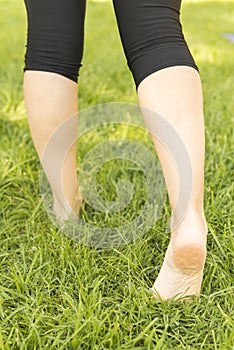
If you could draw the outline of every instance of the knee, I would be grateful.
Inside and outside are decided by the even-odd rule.
[[[66,77],[77,83],[79,74],[80,67],[82,67],[83,43],[73,38],[69,40],[63,40],[60,38],[51,37],[50,40],[48,36],[44,42],[42,38],[40,42],[38,42],[35,40],[28,40],[27,47],[25,55],[23,71],[30,70],[46,71],[51,72],[57,73]],[[53,42],[53,45],[49,44]]]
[[[58,73],[76,82],[77,82],[83,54],[85,5],[85,1],[69,0],[52,0],[48,1],[44,0],[39,1],[25,0],[28,20],[28,28],[26,50],[24,60],[24,66],[23,71],[30,70],[38,70]]]
[[[140,6],[138,10],[134,10],[134,16],[127,29],[123,31],[122,36],[126,54],[128,65],[133,75],[137,89],[142,80],[158,70],[172,66],[182,65],[191,66],[198,70],[197,66],[185,40],[180,21],[180,1],[171,2],[171,0],[163,1],[148,0],[145,4]],[[150,3],[151,7],[146,5]]]

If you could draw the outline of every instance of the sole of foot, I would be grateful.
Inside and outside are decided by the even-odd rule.
[[[207,225],[205,224],[201,230],[201,224],[198,227],[186,225],[177,229],[177,232],[174,232],[165,255],[164,261],[158,276],[153,286],[150,290],[156,300],[167,300],[172,299],[176,300],[180,299],[186,301],[191,301],[199,297],[200,293],[203,275],[203,271],[206,257],[206,247]]]

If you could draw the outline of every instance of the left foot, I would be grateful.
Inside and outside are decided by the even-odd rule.
[[[74,219],[79,217],[80,208],[82,200],[83,199],[81,194],[79,191],[78,196],[78,197],[75,202],[75,205],[71,206],[67,203],[62,203],[54,196],[53,212],[57,220],[61,222],[67,221],[70,219]]]
[[[199,296],[201,287],[206,254],[206,242],[207,226],[205,221],[193,220],[188,222],[186,219],[186,222],[182,223],[173,233],[166,253],[162,267],[156,280],[151,290],[155,298],[166,300],[172,298],[178,299],[179,298],[184,297]]]

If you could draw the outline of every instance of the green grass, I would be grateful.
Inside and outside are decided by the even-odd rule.
[[[234,207],[233,202],[233,161],[234,81],[233,74],[234,44],[221,37],[221,32],[233,32],[234,1],[220,1],[184,2],[182,12],[182,18],[185,30],[185,35],[198,64],[203,84],[206,132],[205,211],[209,226],[208,243],[208,252],[201,298],[194,304],[188,304],[171,302],[157,303],[149,297],[147,291],[158,273],[168,241],[169,235],[164,233],[169,214],[166,202],[164,213],[149,232],[134,243],[109,250],[100,250],[76,243],[61,233],[49,220],[40,198],[38,176],[40,166],[28,129],[22,91],[23,73],[23,58],[26,35],[26,20],[23,2],[13,1],[1,1],[0,8],[0,177],[0,256],[1,260],[0,271],[0,349],[62,349],[139,349],[184,349],[225,350],[234,349],[233,304],[233,253],[234,249],[233,230]],[[135,89],[122,52],[111,3],[89,3],[86,24],[86,50],[80,80],[80,110],[99,103],[117,101],[136,102]],[[128,169],[129,164],[115,162],[113,166],[115,177],[128,176],[138,187],[135,201],[137,206],[140,199],[140,186],[143,179],[138,173]],[[107,165],[98,177],[108,199],[113,201],[113,188],[108,179],[111,168]],[[92,138],[88,137],[83,143],[78,156],[83,157],[89,149]],[[90,220],[98,220],[98,225],[103,224],[104,216],[95,218],[96,213],[87,207],[86,214]],[[102,133],[93,140],[94,145],[107,137],[107,131]],[[129,130],[129,135],[138,140],[142,137]],[[152,147],[146,135],[141,138]],[[113,222],[117,223],[121,219],[117,217]],[[121,164],[121,172],[117,167]]]

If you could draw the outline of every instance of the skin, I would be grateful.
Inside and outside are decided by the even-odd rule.
[[[52,72],[32,71],[26,71],[24,74],[24,97],[29,125],[34,144],[40,159],[42,161],[44,151],[49,139],[54,133],[60,124],[78,111],[78,85],[71,80],[61,75]],[[67,219],[72,212],[79,214],[81,197],[79,190],[76,166],[76,144],[74,143],[67,154],[62,169],[61,179],[64,196],[62,196],[52,178],[49,179],[53,194],[54,200],[54,211],[57,218]],[[56,157],[62,150],[58,147],[56,151]],[[44,166],[45,172],[48,176],[49,170]],[[78,125],[74,125],[74,128],[78,130]],[[66,205],[69,204],[70,208]]]
[[[177,171],[170,154],[157,139],[153,137],[153,141],[162,167],[170,201],[172,217],[171,224],[171,239],[159,274],[151,290],[155,298],[166,300],[175,297],[199,296],[206,254],[206,244],[207,226],[203,206],[205,145],[202,88],[199,74],[194,68],[185,66],[176,66],[163,69],[152,74],[143,80],[140,84],[137,91],[140,106],[145,107],[159,114],[171,124],[180,137],[189,156],[192,167],[193,185],[190,202],[185,213],[176,212],[176,203],[179,191],[179,182]],[[25,71],[24,76],[24,92],[26,109],[30,128],[33,140],[41,161],[43,152],[50,137],[61,123],[78,111],[78,87],[76,83],[56,73],[33,71]],[[54,211],[57,218],[67,219],[71,213],[78,215],[82,198],[79,192],[76,165],[76,144],[74,144],[69,151],[63,165],[62,174],[62,188],[64,195],[63,197],[53,182],[53,178],[49,178],[54,198]],[[62,151],[58,148],[54,150],[55,156]],[[48,169],[44,166],[44,171],[49,175]]]
[[[152,289],[155,296],[159,294],[161,298],[165,300],[177,296],[183,297],[191,295],[199,296],[201,287],[202,277],[206,254],[206,244],[207,226],[203,208],[205,143],[202,88],[199,74],[195,69],[185,66],[177,66],[163,69],[149,76],[140,83],[138,90],[138,96],[140,105],[154,111],[165,118],[173,127],[180,137],[184,145],[189,156],[192,168],[193,187],[190,202],[186,212],[181,213],[176,211],[176,205],[179,189],[179,183],[176,168],[170,155],[166,148],[153,137],[153,141],[160,160],[166,183],[172,212],[171,229],[171,238],[161,270],[156,280]],[[183,215],[183,221],[180,220]]]

